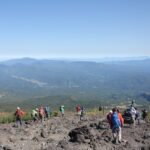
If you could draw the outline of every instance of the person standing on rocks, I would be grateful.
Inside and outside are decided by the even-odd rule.
[[[39,118],[41,122],[42,123],[43,123],[45,115],[45,112],[43,107],[42,105],[39,109]]]
[[[114,138],[113,142],[116,143],[117,143],[117,139],[120,144],[122,139],[120,138],[122,138],[121,131],[121,122],[119,118],[118,113],[116,108],[114,108],[112,109],[113,113],[111,119],[112,128],[113,138]]]
[[[38,111],[37,113],[38,109],[36,109],[38,108],[34,109],[33,108],[31,116],[34,122],[36,122],[38,119]]]
[[[45,116],[48,120],[50,116],[50,108],[51,107],[47,106],[45,108]]]
[[[122,114],[121,114],[119,109],[117,109],[118,116],[121,123],[121,127],[123,127],[124,123],[124,118],[123,120]]]
[[[143,110],[142,111],[142,117],[144,121],[147,116],[147,110],[145,109]]]
[[[113,113],[111,109],[110,111],[107,115],[107,120],[110,126],[110,128],[112,128],[112,124],[111,121],[112,123],[111,118]]]
[[[63,105],[60,106],[60,112],[63,119],[64,116],[64,112],[65,110]]]
[[[76,111],[78,116],[81,115],[81,109],[80,105],[77,105],[76,107]]]
[[[122,140],[122,128],[124,125],[124,120],[122,116],[122,114],[121,114],[119,109],[117,109],[117,111],[120,123],[121,123],[121,125],[119,129],[120,130],[119,133],[119,142],[123,141]]]
[[[80,121],[84,119],[85,113],[85,107],[83,105],[81,108],[80,119]]]
[[[136,112],[135,108],[132,106],[130,110],[132,116],[133,122],[134,127],[135,126],[135,122]]]
[[[136,121],[137,119],[138,125],[140,125],[141,114],[139,110],[136,108],[135,109],[136,111],[135,119]]]
[[[23,117],[25,113],[19,108],[21,107],[17,107],[17,108],[14,115],[15,115],[16,119],[17,127],[22,126],[22,117]]]

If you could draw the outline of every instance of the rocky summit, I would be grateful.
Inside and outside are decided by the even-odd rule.
[[[72,115],[68,115],[63,118],[59,117],[55,117],[48,119],[50,120],[45,120],[43,124],[39,123],[30,122],[25,124],[21,127],[17,128],[14,123],[8,124],[0,124],[0,150],[131,150],[150,150],[150,125],[142,120],[140,125],[133,126],[125,124],[122,130],[122,142],[114,144],[113,142],[112,133],[106,120],[99,116],[88,116],[85,121],[80,121],[78,116]]]

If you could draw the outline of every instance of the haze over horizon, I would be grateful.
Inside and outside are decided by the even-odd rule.
[[[10,2],[4,1],[0,2],[0,51],[2,60],[3,59],[27,57],[36,58],[80,58],[123,57],[129,57],[150,56],[150,43],[149,45],[150,37],[150,18],[149,20],[150,13],[149,4],[150,6],[150,1],[146,0],[142,1],[138,0],[133,0],[121,1],[117,0],[113,1],[98,1],[100,0],[92,1],[88,0],[78,1],[71,1],[67,0],[63,1],[59,0],[57,2],[45,0],[44,2],[37,0],[29,1],[31,0],[23,1],[15,0]]]
[[[0,57],[0,63],[2,62],[9,61],[18,60],[22,61],[26,60],[26,61],[30,60],[28,61],[33,60],[41,60],[39,61],[49,60],[64,61],[83,61],[98,62],[105,62],[109,61],[107,62],[118,61],[127,61],[134,60],[132,61],[137,60],[143,60],[150,59],[150,57],[148,56],[138,56],[134,57],[136,56],[124,57],[25,57],[21,56],[23,57]]]

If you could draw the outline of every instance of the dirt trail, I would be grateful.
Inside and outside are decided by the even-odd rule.
[[[89,117],[84,121],[79,121],[79,117],[71,115],[63,119],[59,117],[52,118],[44,122],[43,128],[40,123],[36,124],[26,124],[23,128],[19,128],[13,127],[13,124],[4,124],[0,125],[0,150],[64,150],[115,150],[144,150],[150,150],[150,126],[143,121],[140,126],[136,125],[134,128],[126,125],[122,128],[123,142],[120,144],[112,144],[112,134],[107,122],[102,120],[100,117]]]

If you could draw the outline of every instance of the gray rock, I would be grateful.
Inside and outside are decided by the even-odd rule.
[[[11,137],[9,139],[10,142],[15,143],[16,141],[17,140]]]
[[[97,123],[90,123],[90,125],[88,126],[92,127],[97,128],[98,124],[97,126]]]
[[[0,145],[0,150],[3,150],[3,145]]]
[[[146,139],[150,138],[150,132],[145,132],[143,138]]]
[[[6,145],[4,147],[3,145],[3,150],[12,150],[12,148],[10,146]]]
[[[94,137],[91,133],[89,128],[86,126],[81,126],[83,127],[76,128],[72,130],[69,132],[70,140],[72,142],[86,143],[86,139],[90,139],[90,140],[94,138]]]
[[[139,139],[135,139],[135,141],[139,143],[141,141]]]
[[[60,142],[59,140],[58,147],[59,147],[63,149],[67,149],[65,150],[70,149],[69,146],[68,142],[65,140],[61,140]]]
[[[103,130],[108,129],[108,126],[104,123],[106,122],[100,121],[98,125],[97,124],[97,129],[99,129]]]
[[[145,147],[141,147],[141,150],[145,150]]]
[[[46,138],[47,136],[46,132],[42,129],[40,134],[42,138]]]
[[[33,137],[32,140],[36,142],[40,142],[39,141],[38,137]]]

